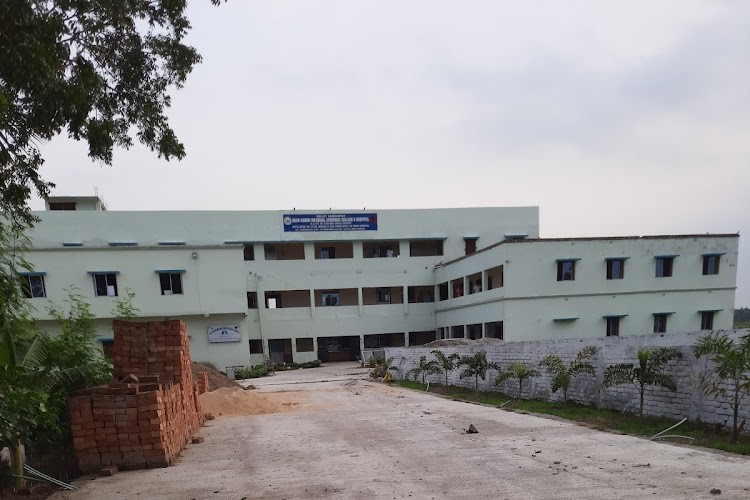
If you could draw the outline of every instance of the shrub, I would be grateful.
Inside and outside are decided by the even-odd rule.
[[[319,359],[315,359],[315,360],[298,365],[302,368],[313,368],[321,366],[321,363]]]
[[[259,378],[268,375],[268,370],[265,364],[261,364],[252,367],[248,367],[236,368],[234,372],[236,380]]]

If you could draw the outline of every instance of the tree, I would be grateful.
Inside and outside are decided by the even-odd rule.
[[[5,0],[0,3],[0,212],[17,217],[27,225],[35,221],[26,204],[33,189],[41,197],[46,197],[53,184],[41,178],[39,169],[43,161],[38,145],[65,130],[70,138],[87,141],[91,159],[111,165],[114,146],[128,148],[134,143],[129,130],[134,130],[140,142],[167,160],[184,158],[185,150],[168,123],[165,111],[171,104],[170,88],[181,88],[192,68],[202,60],[195,49],[182,43],[191,26],[185,16],[186,0],[154,0],[148,1],[110,0],[103,2],[91,0],[39,1]],[[221,0],[211,0],[216,6]]]
[[[639,389],[640,398],[639,417],[643,418],[644,389],[648,385],[664,387],[672,391],[676,391],[676,383],[673,377],[665,372],[666,365],[671,361],[681,357],[681,352],[674,348],[661,347],[652,350],[648,349],[642,349],[637,351],[638,365],[633,365],[625,363],[608,366],[605,372],[602,387],[606,388],[617,385],[632,383]]]
[[[514,378],[518,379],[519,383],[519,387],[518,398],[521,399],[523,381],[533,377],[539,376],[539,372],[522,362],[514,362],[509,364],[505,371],[499,374],[495,381],[495,385],[500,385],[503,381]]]
[[[445,387],[448,387],[448,376],[450,372],[455,369],[460,356],[456,353],[450,354],[452,355],[447,355],[440,350],[434,350],[430,352],[435,355],[439,373],[443,373],[445,377]]]
[[[562,388],[563,394],[563,402],[567,403],[567,397],[568,391],[572,378],[582,373],[594,374],[594,367],[587,360],[591,358],[596,352],[596,347],[592,346],[588,346],[578,352],[574,360],[567,364],[560,356],[553,354],[547,356],[541,360],[540,364],[552,377],[552,393]]]
[[[490,369],[494,369],[499,370],[499,366],[493,362],[488,362],[486,355],[486,351],[482,350],[471,356],[461,356],[457,362],[457,367],[466,366],[460,373],[460,378],[473,377],[475,378],[475,390],[478,390],[478,378],[485,380],[487,371]]]
[[[428,362],[425,356],[421,356],[418,365],[407,372],[407,377],[413,373],[415,381],[421,375],[423,385],[426,383],[426,375],[432,374],[436,374],[441,373],[440,369],[437,365],[436,361],[432,360]]]
[[[139,317],[140,311],[134,304],[135,293],[129,288],[125,286],[124,294],[115,300],[115,304],[112,310],[112,315],[115,319],[133,321]]]
[[[712,369],[713,375],[704,372],[699,380],[699,385],[704,392],[710,395],[724,399],[732,405],[733,413],[732,442],[736,442],[739,437],[738,417],[740,404],[744,398],[750,394],[750,335],[743,336],[736,344],[724,333],[718,333],[702,336],[693,348],[696,359],[706,355],[713,365]]]

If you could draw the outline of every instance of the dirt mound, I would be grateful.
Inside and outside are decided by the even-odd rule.
[[[457,338],[459,339],[446,339],[436,340],[425,344],[421,347],[450,347],[471,345],[475,343],[475,341],[468,339]]]
[[[254,391],[247,391],[240,387],[225,388],[227,387],[199,395],[202,410],[207,413],[212,413],[215,417],[226,416],[254,415],[272,413],[292,411],[296,410],[302,398],[301,394],[296,392],[262,393]]]
[[[208,385],[209,383],[208,391],[214,391],[220,388],[242,387],[237,382],[227,377],[226,374],[220,371],[213,365],[207,362],[193,362],[192,365],[193,378],[196,380],[199,372],[208,372]]]

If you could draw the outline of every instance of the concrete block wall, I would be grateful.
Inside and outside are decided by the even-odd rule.
[[[591,345],[597,347],[597,353],[589,360],[595,369],[595,375],[583,374],[574,378],[568,392],[568,400],[601,407],[637,413],[639,406],[639,390],[633,385],[622,385],[601,389],[605,367],[620,363],[637,364],[637,351],[644,348],[673,347],[681,351],[682,357],[670,363],[669,370],[678,383],[676,392],[647,385],[644,397],[644,414],[712,423],[731,428],[732,422],[732,408],[726,400],[704,395],[697,384],[700,375],[711,367],[706,357],[697,360],[690,349],[704,333],[671,333],[575,340],[476,343],[471,346],[386,348],[386,358],[393,358],[394,378],[404,379],[408,371],[417,365],[421,356],[427,356],[428,360],[434,359],[432,349],[439,349],[448,354],[471,355],[485,349],[489,361],[499,364],[501,370],[514,361],[524,362],[538,369],[541,375],[523,383],[522,398],[535,398],[553,401],[562,401],[562,391],[551,393],[551,376],[537,364],[547,355],[556,354],[570,362],[583,347]],[[518,380],[510,379],[495,387],[494,382],[499,372],[490,369],[485,380],[479,380],[479,389],[497,391],[516,397],[518,393]],[[460,368],[449,373],[449,384],[458,386],[474,388],[474,378],[460,378]],[[740,408],[739,422],[750,417],[750,401],[746,400]],[[726,330],[727,334],[734,340],[748,334],[748,330]],[[444,384],[444,374],[427,376],[431,383]],[[750,431],[746,424],[745,432]]]
[[[69,402],[73,442],[82,472],[94,472],[105,466],[113,465],[126,469],[165,467],[169,465],[202,424],[204,419],[198,399],[199,389],[192,379],[191,362],[186,327],[182,321],[165,321],[141,323],[115,321],[113,355],[115,379],[123,381],[76,392]],[[207,384],[207,377],[201,377],[201,385]]]

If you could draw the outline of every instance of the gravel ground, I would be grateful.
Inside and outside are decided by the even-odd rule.
[[[178,499],[409,498],[639,499],[646,498],[750,498],[750,459],[597,431],[569,423],[448,400],[427,394],[366,381],[366,371],[349,362],[312,369],[284,372],[252,382],[264,393],[283,401],[285,392],[294,393],[297,410],[281,413],[221,418],[208,422],[201,432],[206,442],[188,446],[177,464],[167,469],[122,472],[112,477],[80,480],[78,492],[57,494],[54,498],[87,499]],[[478,434],[465,434],[470,423],[476,426]],[[721,489],[720,495],[710,493],[712,489]]]

